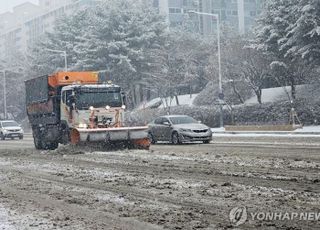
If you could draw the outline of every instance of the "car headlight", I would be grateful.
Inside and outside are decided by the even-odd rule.
[[[3,132],[4,134],[8,133],[8,130],[4,129],[3,128]]]
[[[192,132],[192,130],[190,129],[184,129],[182,128],[178,130],[181,132]]]
[[[78,127],[83,129],[87,129],[88,125],[84,123],[80,123]]]

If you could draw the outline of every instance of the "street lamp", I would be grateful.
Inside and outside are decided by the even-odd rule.
[[[3,92],[4,108],[4,119],[7,119],[7,98],[6,94],[7,96],[6,83],[6,72],[9,71],[15,73],[14,71],[16,70],[5,69],[0,71],[2,73],[3,77]]]
[[[222,79],[221,60],[221,54],[220,29],[220,21],[219,14],[215,14],[202,12],[193,11],[189,11],[189,13],[192,13],[200,15],[210,16],[214,17],[217,21],[217,33],[218,51],[218,63],[219,81],[219,97],[220,115],[220,125],[221,129],[224,125],[223,124],[223,102],[224,96],[222,86]]]
[[[7,108],[6,93],[6,70],[2,70],[1,72],[3,75],[3,96],[4,100],[3,98],[4,102],[4,119],[7,119]]]
[[[68,69],[67,56],[67,52],[65,51],[60,50],[46,49],[46,50],[51,52],[58,53],[62,54],[64,56],[65,66],[65,70],[67,73]]]

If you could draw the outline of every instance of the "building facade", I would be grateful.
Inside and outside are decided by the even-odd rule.
[[[39,0],[39,5],[37,5],[27,2],[13,8],[13,12],[7,12],[0,15],[0,58],[8,57],[12,53],[17,51],[22,52],[26,51],[28,47],[38,40],[45,32],[53,29],[55,20],[63,15],[69,15],[76,10],[96,2],[96,0]]]
[[[152,2],[153,6],[157,8],[160,13],[165,15],[171,26],[184,26],[190,28],[191,31],[202,33],[204,35],[211,35],[215,33],[217,27],[215,19],[210,16],[192,14],[190,11],[195,11],[218,14],[222,23],[233,29],[236,33],[243,34],[249,32],[255,22],[256,17],[260,14],[262,6],[263,0],[144,0]],[[99,0],[39,0],[39,5],[37,5],[27,2],[13,8],[13,12],[7,12],[0,15],[0,57],[6,57],[14,51],[18,51],[23,52],[31,45],[41,37],[45,32],[53,29],[55,20],[65,14],[67,15],[82,7],[95,3]]]
[[[250,31],[254,25],[257,17],[261,12],[263,2],[266,0],[153,0],[154,7],[158,7],[160,12],[166,15],[171,26],[190,24],[194,29],[194,31],[198,31],[205,35],[210,35],[215,33],[217,27],[216,20],[212,16],[204,15],[192,15],[191,11],[196,11],[208,13],[218,14],[222,24],[227,26],[239,34],[244,34]]]

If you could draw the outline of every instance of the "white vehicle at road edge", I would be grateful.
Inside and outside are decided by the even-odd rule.
[[[23,139],[24,133],[24,132],[20,125],[16,122],[12,120],[3,120],[1,121],[0,122],[0,139],[2,140],[6,140],[4,139],[9,138],[13,139],[16,138]]]

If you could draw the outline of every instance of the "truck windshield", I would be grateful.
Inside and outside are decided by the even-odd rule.
[[[107,105],[111,107],[121,107],[122,105],[122,100],[121,93],[119,92],[82,92],[76,95],[76,105],[77,109],[82,110],[87,109],[91,106],[95,107],[96,108],[101,108],[107,106]]]

